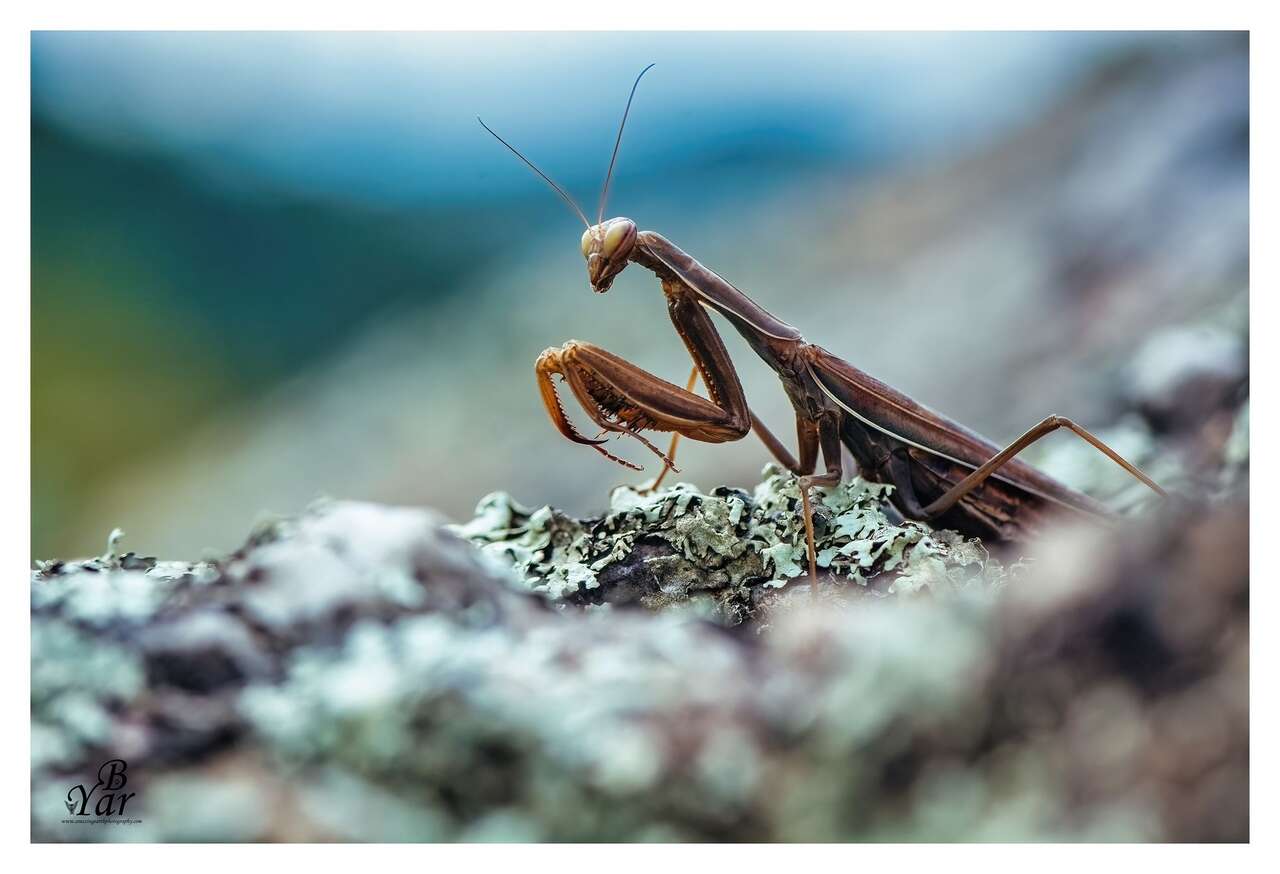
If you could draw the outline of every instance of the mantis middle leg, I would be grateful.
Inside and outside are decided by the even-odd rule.
[[[646,486],[635,489],[641,494],[649,494],[657,490],[668,473],[673,470],[679,471],[674,465],[677,447],[681,436],[680,432],[673,432],[666,454],[666,461],[662,469],[654,480]],[[698,368],[696,364],[692,367],[685,389],[690,392],[694,390],[698,377]]]
[[[832,416],[823,416],[815,422],[797,416],[797,425],[802,434],[800,443],[802,462],[808,452],[809,460],[808,471],[813,470],[814,444],[820,445],[826,470],[823,474],[804,473],[799,476],[799,486],[806,535],[811,595],[816,599],[817,595],[816,548],[813,527],[810,489],[816,486],[825,487],[837,485],[842,481],[843,468],[838,423]]]
[[[818,421],[796,414],[799,460],[795,459],[777,437],[753,414],[753,429],[777,460],[797,477],[802,506],[802,513],[805,530],[811,592],[815,598],[817,593],[816,547],[813,527],[810,489],[815,486],[839,485],[843,473],[837,425],[824,418]],[[813,474],[820,446],[827,468],[826,473],[818,475]]]

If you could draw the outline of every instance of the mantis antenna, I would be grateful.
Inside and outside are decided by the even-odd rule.
[[[583,212],[573,199],[555,182],[515,148],[485,124],[478,115],[477,120],[481,126],[551,186],[554,190],[584,223],[586,227],[591,228],[590,223]]]
[[[619,147],[631,105],[640,80],[655,64],[651,63],[638,74],[631,90],[618,131],[603,187],[600,200],[597,224],[603,221],[604,212],[607,202],[608,193]]]

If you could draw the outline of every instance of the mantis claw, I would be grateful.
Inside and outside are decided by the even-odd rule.
[[[652,443],[640,434],[637,421],[619,417],[608,401],[597,398],[566,354],[574,344],[572,340],[561,349],[548,348],[536,360],[535,371],[544,405],[552,421],[563,436],[576,443],[589,445],[609,459],[631,470],[643,471],[645,467],[618,457],[601,447],[608,440],[604,436],[611,433],[633,437],[649,449],[662,460],[666,468],[679,472],[672,460]],[[554,374],[565,380],[596,423],[602,427],[595,438],[589,438],[580,433],[565,413],[553,379]]]
[[[535,366],[535,370],[541,395],[548,414],[554,424],[563,436],[576,443],[598,447],[605,440],[587,438],[581,434],[567,417],[552,379],[552,374],[560,373],[553,350],[548,349],[540,355]]]

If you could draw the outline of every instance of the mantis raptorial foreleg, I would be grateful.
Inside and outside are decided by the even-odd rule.
[[[604,431],[633,436],[663,460],[663,472],[647,490],[655,489],[668,469],[672,469],[677,436],[715,443],[739,439],[753,429],[778,461],[798,476],[811,582],[816,595],[817,572],[810,488],[839,484],[842,472],[838,423],[828,416],[816,420],[797,415],[798,461],[747,406],[742,386],[716,328],[696,296],[677,281],[662,283],[668,298],[670,315],[695,364],[685,390],[595,345],[574,340],[544,352],[534,366],[547,410],[558,429],[573,441],[591,445],[611,459],[634,469],[635,465],[602,450],[601,441],[582,437],[568,420],[558,399],[552,376],[561,375],[590,418]],[[673,432],[670,452],[665,454],[640,434],[642,430]],[[691,390],[699,374],[707,385],[709,398],[702,398]],[[826,474],[812,475],[820,448],[827,466]]]
[[[544,351],[534,367],[547,411],[561,433],[573,441],[592,445],[612,459],[633,469],[637,467],[599,448],[603,441],[582,436],[566,418],[551,377],[561,375],[590,417],[603,431],[625,434],[636,438],[663,460],[664,466],[671,467],[673,461],[639,433],[644,430],[671,432],[705,442],[718,443],[742,438],[752,425],[742,386],[719,334],[698,301],[674,288],[668,289],[670,316],[708,390],[708,399],[681,388],[593,344],[575,341]]]

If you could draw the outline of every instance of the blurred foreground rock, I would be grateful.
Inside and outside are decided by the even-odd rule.
[[[583,521],[491,496],[461,538],[429,510],[333,502],[261,528],[234,555],[189,564],[119,554],[118,537],[98,560],[39,563],[32,579],[32,830],[36,841],[847,840],[1242,840],[1248,839],[1248,500],[1240,491],[1209,504],[1173,502],[1113,529],[1067,528],[1018,556],[990,557],[979,543],[882,516],[876,488],[857,481],[830,492],[819,515],[825,581],[815,601],[798,569],[789,479],[772,473],[753,493],[679,486],[647,498],[623,490],[605,518]],[[69,793],[112,758],[127,761],[130,823],[100,824],[69,814]]]

